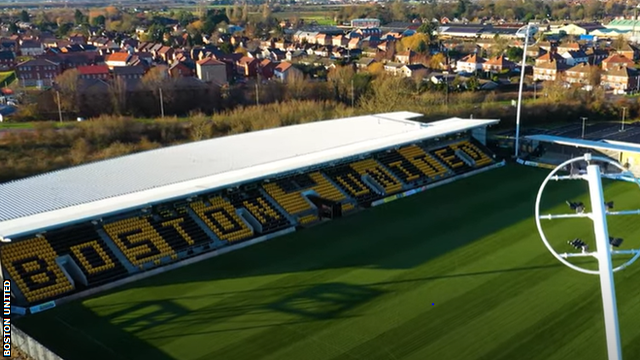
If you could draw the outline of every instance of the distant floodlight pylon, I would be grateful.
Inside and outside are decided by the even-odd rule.
[[[592,156],[590,153],[583,156],[569,160],[556,167],[544,180],[538,192],[535,207],[535,220],[541,239],[552,255],[565,265],[577,271],[588,274],[599,275],[602,295],[608,354],[609,360],[621,360],[622,356],[613,273],[623,269],[635,262],[640,256],[640,249],[628,250],[612,250],[622,245],[623,239],[609,236],[607,221],[607,216],[622,215],[640,215],[640,210],[611,211],[614,205],[613,201],[605,202],[602,185],[602,178],[630,182],[640,186],[640,181],[630,172],[618,163],[608,158]],[[566,219],[567,218],[590,218],[593,222],[596,241],[596,251],[589,252],[588,244],[578,238],[568,241],[570,245],[582,252],[576,253],[566,253],[560,254],[550,245],[542,228],[540,220]],[[587,212],[583,203],[567,201],[568,206],[576,212],[572,214],[546,215],[540,215],[540,204],[543,191],[550,180],[558,181],[563,180],[581,180],[588,180],[590,196],[591,212]],[[595,257],[598,261],[598,270],[588,270],[568,262],[568,257]],[[570,175],[555,175],[560,171],[575,163],[584,161],[588,164],[586,172],[570,172]],[[619,168],[620,173],[601,173],[600,166],[593,164],[593,160]],[[611,255],[632,255],[630,259],[618,267],[613,268]]]

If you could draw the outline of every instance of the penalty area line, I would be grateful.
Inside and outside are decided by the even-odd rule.
[[[123,356],[117,353],[109,347],[104,344],[88,334],[73,326],[59,317],[55,316],[56,320],[60,322],[67,327],[75,332],[77,332],[83,335],[84,337],[97,344],[101,347],[107,350],[111,353],[117,357],[121,359],[125,359]]]

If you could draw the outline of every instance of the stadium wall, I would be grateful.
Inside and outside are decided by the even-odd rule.
[[[504,166],[506,163],[503,159],[503,161],[490,166],[473,171],[444,180],[431,185],[427,185],[419,188],[409,190],[405,192],[388,197],[372,202],[371,205],[373,207],[388,203],[392,201],[411,196],[424,191],[462,179],[468,177],[479,174],[483,172],[487,171]]]
[[[554,170],[557,166],[555,165],[542,163],[530,161],[519,159],[516,161],[520,164],[527,166],[542,168]]]
[[[14,346],[30,357],[37,360],[63,360],[62,358],[54,353],[53,352],[19,329],[14,325],[11,329],[12,335],[11,339]],[[14,357],[18,359],[22,357]]]
[[[199,255],[171,264],[144,272],[119,280],[94,288],[77,293],[52,301],[29,308],[29,313],[35,313],[45,311],[66,303],[82,298],[86,297],[143,279],[211,258],[233,251],[237,250],[259,243],[287,234],[295,232],[295,227],[291,227],[286,229],[234,245],[230,245],[219,249]],[[40,360],[39,356],[37,359]]]

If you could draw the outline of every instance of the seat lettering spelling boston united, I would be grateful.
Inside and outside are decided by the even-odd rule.
[[[95,286],[119,279],[128,275],[126,269],[97,232],[97,227],[91,223],[84,223],[56,229],[48,230],[45,236],[51,246],[59,256],[69,255],[82,271],[86,278],[88,286]]]
[[[219,196],[209,199],[210,206],[201,201],[191,203],[191,207],[200,218],[215,234],[219,239],[231,242],[243,240],[253,236],[253,232],[236,213],[236,209],[226,200]]]
[[[351,164],[352,168],[361,175],[368,175],[385,190],[386,196],[402,190],[403,184],[394,177],[391,173],[375,160],[370,158],[365,160],[359,161]]]
[[[409,145],[411,146],[403,147],[397,151],[418,169],[432,180],[434,180],[445,175],[449,172],[445,167],[432,157],[419,147],[415,145]]]
[[[104,225],[104,229],[131,263],[138,266],[148,262],[157,260],[167,256],[174,256],[175,252],[173,250],[154,228],[146,218],[136,217],[118,221]]]
[[[14,239],[14,242],[3,246],[1,254],[2,262],[8,272],[29,303],[58,296],[73,290],[73,286],[56,263],[55,260],[58,256],[47,240],[42,234],[38,237],[24,240]]]

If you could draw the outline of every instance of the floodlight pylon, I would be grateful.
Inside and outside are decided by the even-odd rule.
[[[613,273],[623,269],[635,262],[640,256],[640,249],[628,250],[613,250],[610,245],[607,221],[607,216],[624,215],[640,215],[640,210],[610,211],[604,198],[602,184],[602,178],[624,181],[634,183],[640,187],[640,181],[620,164],[608,158],[592,156],[590,153],[583,156],[569,160],[556,167],[544,180],[538,192],[535,207],[535,218],[538,231],[543,242],[552,255],[565,265],[575,270],[586,274],[599,275],[602,295],[607,347],[609,360],[622,360],[622,354],[617,309],[614,279]],[[559,254],[549,243],[541,225],[541,220],[551,220],[565,218],[588,218],[592,220],[596,242],[596,251],[588,252]],[[588,182],[591,207],[591,212],[585,211],[581,213],[552,215],[540,215],[540,204],[543,192],[550,180],[558,181],[565,180],[584,180]],[[596,258],[598,262],[598,270],[588,270],[570,263],[567,259],[571,257],[586,257],[589,256]],[[573,173],[569,176],[555,175],[560,171],[573,164],[584,161],[588,164],[586,173],[577,174]],[[599,165],[593,164],[594,160],[617,167],[621,172],[616,174],[602,173]],[[612,261],[612,255],[631,255],[630,259],[623,264],[614,268]]]

